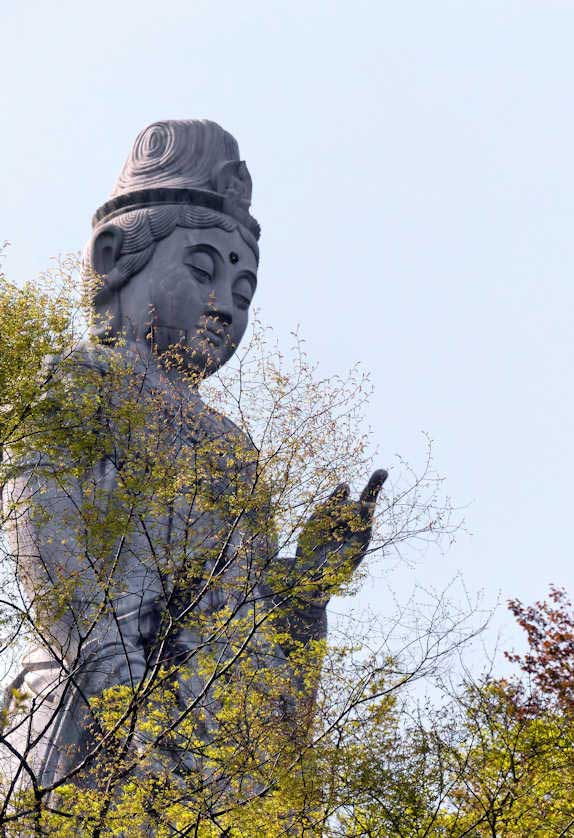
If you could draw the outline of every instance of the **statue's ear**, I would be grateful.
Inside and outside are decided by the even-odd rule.
[[[92,264],[97,274],[104,276],[109,275],[116,265],[120,255],[121,247],[123,236],[122,230],[113,224],[109,224],[100,231],[94,238],[92,244]]]

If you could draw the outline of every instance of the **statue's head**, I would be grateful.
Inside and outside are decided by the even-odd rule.
[[[234,138],[215,123],[202,120],[157,122],[140,132],[111,197],[94,215],[92,237],[86,248],[83,263],[84,280],[91,291],[94,316],[93,332],[99,339],[113,343],[120,335],[130,342],[139,342],[160,356],[176,355],[186,368],[208,374],[213,372],[229,359],[241,341],[247,325],[249,307],[256,288],[259,226],[250,213],[251,179]]]

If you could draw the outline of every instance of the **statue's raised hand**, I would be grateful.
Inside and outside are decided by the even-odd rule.
[[[303,527],[299,539],[297,551],[298,569],[307,575],[312,600],[324,602],[346,582],[365,555],[371,539],[372,523],[378,495],[388,475],[384,469],[373,472],[358,501],[349,500],[350,490],[347,483],[340,484],[324,502],[318,506]]]

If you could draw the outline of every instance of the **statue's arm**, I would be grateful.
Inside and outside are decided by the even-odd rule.
[[[30,609],[30,618],[44,642],[58,659],[74,657],[77,637],[82,634],[89,616],[101,601],[101,582],[98,572],[104,560],[94,537],[96,512],[106,515],[105,503],[114,493],[116,470],[101,441],[98,390],[102,369],[93,362],[86,349],[80,347],[63,363],[56,357],[46,359],[45,366],[50,372],[50,381],[28,437],[5,451],[3,470],[5,479],[2,494],[7,540],[14,565],[16,580]]]

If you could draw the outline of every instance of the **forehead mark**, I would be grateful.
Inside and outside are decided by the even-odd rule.
[[[229,261],[233,264],[237,264],[239,261],[239,256],[235,251],[231,251],[229,254]]]
[[[195,227],[175,228],[180,231],[191,245],[212,249],[224,259],[230,257],[231,253],[236,253],[239,261],[250,263],[253,257],[253,270],[257,271],[259,260],[259,254],[257,244],[254,239],[243,234],[243,229],[239,225],[231,232],[218,227],[201,228]],[[230,247],[235,249],[229,251]]]

